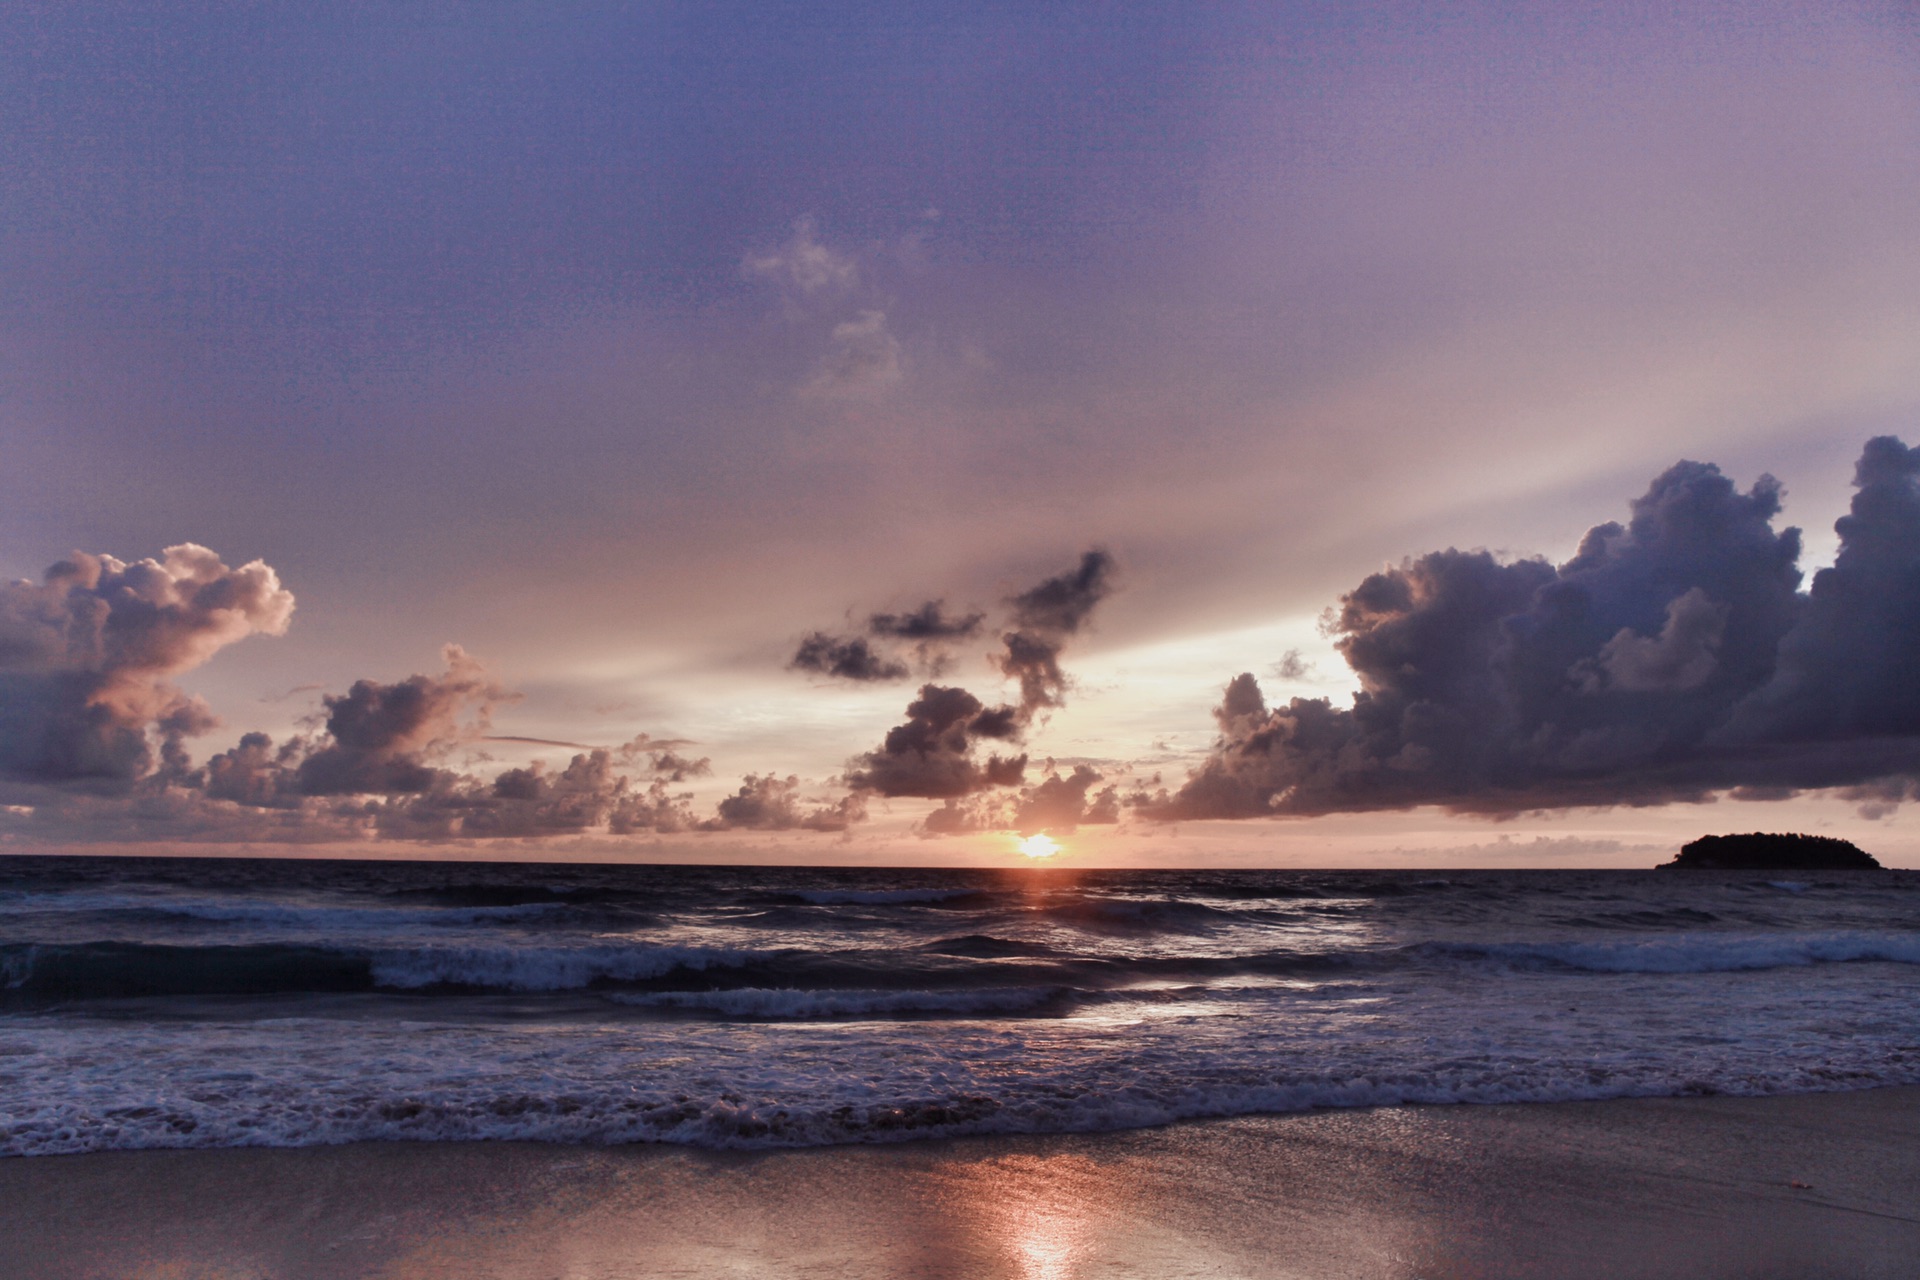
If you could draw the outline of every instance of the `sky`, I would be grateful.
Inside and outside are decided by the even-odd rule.
[[[1920,488],[1920,28],[1910,5],[935,4],[131,5],[76,1],[0,11],[0,582],[0,850],[955,864],[1019,861],[1018,840],[1044,833],[1083,865],[1649,865],[1705,831],[1811,830],[1920,867]]]

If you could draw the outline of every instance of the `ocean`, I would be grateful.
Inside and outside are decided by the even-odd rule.
[[[1897,872],[1775,874],[1591,871],[1332,872],[808,869],[424,862],[0,857],[0,1154],[29,1155],[132,1148],[326,1144],[370,1139],[676,1143],[719,1148],[784,1147],[986,1133],[1109,1130],[1201,1117],[1401,1103],[1474,1103],[1690,1094],[1779,1094],[1920,1082],[1920,875]]]

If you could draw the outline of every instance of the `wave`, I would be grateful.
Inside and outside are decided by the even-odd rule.
[[[928,905],[951,904],[970,899],[985,905],[993,899],[992,895],[976,888],[926,888],[883,890],[797,890],[776,896],[782,899],[817,906],[852,905]]]
[[[620,1078],[507,1081],[485,1078],[434,1084],[389,1073],[385,1061],[370,1061],[364,1074],[295,1088],[250,1071],[208,1072],[222,1083],[215,1090],[109,1089],[84,1100],[46,1097],[37,1089],[12,1096],[8,1126],[0,1130],[0,1157],[133,1149],[329,1145],[360,1141],[535,1141],[595,1145],[654,1143],[714,1149],[760,1150],[982,1135],[1115,1131],[1186,1121],[1370,1106],[1550,1102],[1657,1096],[1757,1096],[1920,1084],[1920,1058],[1821,1067],[1795,1063],[1722,1065],[1654,1063],[1619,1072],[1597,1072],[1584,1062],[1543,1062],[1518,1070],[1432,1064],[1395,1070],[1192,1080],[1140,1071],[1091,1083],[1072,1078],[1014,1078],[997,1088],[967,1079],[950,1088],[904,1089],[854,1080],[829,1095],[805,1098],[735,1092],[729,1088],[651,1089]]]
[[[1155,899],[1113,898],[1078,895],[1025,908],[1029,916],[1093,931],[1138,933],[1157,932],[1203,932],[1218,926],[1270,922],[1293,917],[1252,907],[1226,908],[1178,898]]]
[[[783,953],[691,946],[608,945],[567,947],[435,947],[382,952],[372,957],[371,970],[378,986],[400,990],[447,987],[524,992],[555,992],[587,989],[603,983],[632,983],[678,974],[740,967],[773,960]]]
[[[271,944],[198,947],[103,942],[71,945],[15,944],[0,946],[0,990],[10,1002],[192,995],[261,995],[300,992],[367,992],[376,986],[369,955],[323,948]]]
[[[584,990],[601,983],[635,982],[752,963],[775,954],[694,947],[613,945],[594,947],[437,947],[382,950],[275,944],[195,946],[103,942],[76,944],[11,944],[0,946],[0,991],[10,1002],[148,997],[455,990],[538,992]]]
[[[1513,966],[1556,968],[1601,973],[1716,973],[1806,966],[1824,963],[1883,962],[1920,965],[1920,933],[1843,933],[1787,935],[1729,935],[1698,932],[1626,941],[1588,942],[1543,942],[1422,944],[1415,949],[1451,957],[1488,960]]]
[[[601,886],[560,886],[541,884],[521,884],[458,883],[426,887],[412,887],[390,890],[382,897],[404,901],[420,901],[439,906],[474,908],[505,908],[529,906],[623,906],[655,903],[661,896],[657,891]]]
[[[970,990],[800,990],[750,987],[696,992],[611,993],[607,998],[623,1005],[713,1012],[736,1018],[787,1020],[923,1015],[954,1015],[1032,1012],[1048,1007],[1062,1007],[1080,994],[1067,987],[1022,988],[981,988]]]
[[[885,949],[821,951],[621,942],[560,945],[525,943],[368,947],[272,943],[199,946],[117,942],[0,945],[0,995],[10,1003],[109,998],[393,991],[427,994],[482,992],[554,993],[633,988],[659,993],[690,986],[700,993],[755,991],[889,992],[910,1003],[914,992],[948,992],[956,1000],[1011,988],[1119,991],[1141,982],[1215,982],[1240,976],[1319,977],[1335,973],[1380,974],[1439,965],[1593,973],[1701,974],[1868,962],[1920,965],[1920,932],[1746,935],[1693,932],[1629,940],[1460,942],[1306,950],[1276,949],[1224,955],[1079,955],[989,935],[963,935],[904,950]],[[728,994],[724,999],[749,1003],[758,997]],[[667,1008],[682,997],[654,1002]]]
[[[1061,956],[1065,953],[1045,944],[1005,938],[987,934],[971,934],[940,939],[922,945],[921,950],[931,954],[980,959],[993,959]]]

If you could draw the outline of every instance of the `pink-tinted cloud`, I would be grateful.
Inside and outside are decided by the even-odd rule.
[[[129,562],[80,552],[49,567],[41,584],[20,580],[0,588],[0,777],[51,783],[126,784],[152,768],[155,743],[166,760],[178,764],[181,738],[208,731],[217,721],[205,704],[176,688],[171,679],[199,666],[227,645],[254,634],[281,635],[291,619],[295,599],[260,560],[232,569],[204,546],[183,544],[166,549],[161,558]]]

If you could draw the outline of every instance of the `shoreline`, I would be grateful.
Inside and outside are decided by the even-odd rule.
[[[271,1278],[628,1277],[722,1274],[843,1277],[1346,1276],[1417,1280],[1473,1276],[1908,1277],[1920,1267],[1920,1085],[1833,1093],[1373,1108],[1188,1121],[1156,1128],[1080,1134],[1006,1135],[740,1153],[650,1145],[591,1147],[511,1142],[363,1143],[321,1147],[127,1151],[0,1160],[0,1273],[58,1280],[133,1275]]]

